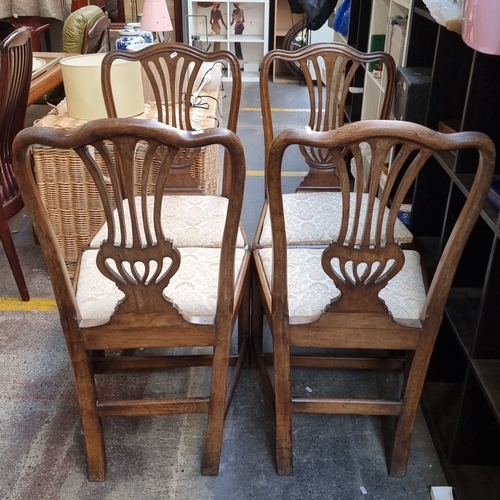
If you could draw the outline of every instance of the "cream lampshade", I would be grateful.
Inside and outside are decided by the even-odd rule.
[[[168,9],[165,0],[145,0],[141,22],[141,30],[155,32],[163,32],[172,31],[173,28]]]
[[[101,66],[104,53],[96,54],[81,55],[65,58],[61,60],[62,73],[68,111],[69,116],[76,119],[91,120],[107,117],[101,86]],[[139,115],[144,112],[144,100],[141,67],[139,62],[121,61],[115,61],[112,68],[111,79],[114,99],[118,117],[127,117]]]

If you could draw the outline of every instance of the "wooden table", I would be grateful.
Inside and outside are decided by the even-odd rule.
[[[48,52],[34,52],[34,57],[46,60],[47,62],[46,67],[33,73],[33,76],[28,101],[28,105],[31,105],[52,89],[62,82],[62,71],[60,63],[60,60],[70,54]]]

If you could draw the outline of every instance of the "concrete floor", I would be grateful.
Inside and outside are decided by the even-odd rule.
[[[294,442],[295,474],[291,477],[280,477],[275,474],[273,421],[262,394],[256,369],[249,367],[244,369],[226,422],[222,457],[219,476],[205,477],[200,474],[205,431],[205,417],[195,415],[125,419],[120,418],[104,420],[108,463],[107,480],[102,483],[88,483],[81,424],[72,375],[56,310],[43,311],[44,299],[54,298],[39,247],[34,244],[29,217],[23,211],[10,220],[19,254],[33,300],[27,304],[5,302],[2,298],[18,298],[17,290],[2,248],[0,254],[0,454],[0,499],[18,500],[173,499],[177,500],[220,499],[357,499],[403,500],[430,499],[429,487],[446,483],[423,417],[418,417],[406,478],[388,478],[385,459],[383,419],[374,417],[311,415],[299,415],[294,418]],[[258,84],[245,84],[239,128],[247,156],[248,175],[243,221],[250,236],[254,232],[263,198],[263,143],[260,113],[249,109],[258,106]],[[160,389],[173,393],[182,389],[184,394],[194,395],[204,392],[209,375],[206,368],[149,375],[131,374],[113,377],[128,392],[151,397]],[[307,387],[315,394],[356,391],[364,380],[372,393],[386,390],[392,377],[384,375],[350,373],[341,376],[302,370],[293,379],[293,392],[304,395]],[[298,108],[306,90],[296,85],[275,85],[273,91],[281,108]],[[281,126],[295,122],[298,113],[282,112]],[[43,108],[28,110],[31,119],[48,111]],[[287,189],[293,189],[299,177],[286,177]],[[289,170],[303,170],[304,166],[291,160]],[[15,311],[17,305],[25,306],[24,310]]]

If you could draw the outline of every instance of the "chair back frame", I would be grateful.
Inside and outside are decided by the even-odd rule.
[[[241,144],[233,133],[225,129],[209,129],[200,134],[194,134],[147,120],[132,119],[106,119],[96,120],[64,136],[54,129],[35,128],[23,131],[16,139],[16,160],[21,189],[30,196],[27,205],[51,275],[58,306],[64,310],[73,310],[72,317],[80,317],[65,266],[32,173],[28,170],[29,144],[39,144],[60,149],[74,149],[86,166],[95,183],[103,205],[108,229],[108,239],[101,245],[97,260],[100,271],[117,285],[126,294],[126,299],[119,305],[115,315],[126,314],[148,315],[155,312],[164,314],[169,305],[160,294],[178,267],[180,258],[171,241],[164,237],[160,220],[164,189],[173,159],[181,147],[204,147],[217,142],[227,149],[233,159],[228,214],[221,249],[221,257],[228,265],[221,268],[221,280],[228,285],[218,289],[218,309],[228,311],[234,310],[230,302],[234,294],[234,279],[228,278],[234,275],[234,252],[239,224],[245,173],[244,158]],[[140,213],[136,210],[137,187],[134,154],[139,142],[148,145],[141,174]],[[155,183],[153,221],[147,211],[148,186]],[[98,153],[106,165],[107,175],[103,176],[102,167],[96,163],[95,155],[89,145]],[[124,205],[126,205],[131,219],[131,233],[127,234],[125,219]],[[150,163],[161,154],[160,170],[154,173]],[[163,258],[170,258],[172,263],[168,269],[163,269]],[[171,314],[175,317],[180,314],[172,305]],[[118,224],[113,215],[115,206],[118,213]],[[143,271],[137,271],[137,263],[142,263]],[[113,153],[109,149],[111,140]]]
[[[429,316],[441,316],[461,254],[485,201],[494,171],[494,147],[489,137],[477,132],[464,132],[453,134],[440,134],[417,124],[388,120],[383,120],[357,122],[331,132],[310,133],[297,129],[288,129],[280,133],[270,147],[267,183],[273,240],[274,265],[273,276],[273,303],[286,317],[287,291],[286,268],[286,238],[282,199],[281,163],[286,149],[295,144],[306,147],[327,149],[335,162],[342,192],[342,220],[339,235],[323,252],[322,267],[343,294],[326,312],[366,313],[375,312],[389,314],[377,294],[404,265],[403,252],[394,236],[394,228],[401,205],[420,171],[434,152],[476,148],[479,152],[479,160],[474,182],[466,202],[449,238],[431,285],[420,321],[422,325]],[[360,143],[369,143],[372,153],[368,198],[366,205],[361,204],[364,187],[359,183],[356,188],[355,206],[351,204],[347,157],[354,157],[359,176],[363,168]],[[401,146],[392,164],[379,200],[382,207],[389,206],[391,193],[395,192],[386,218],[383,210],[379,210],[374,218],[374,207],[386,158],[393,148]],[[340,271],[335,271],[331,263],[335,260],[339,263]],[[353,212],[355,217],[351,227],[349,217]],[[403,170],[404,174],[399,183],[399,175]]]
[[[90,21],[86,23],[81,54],[83,54],[104,52],[105,48],[104,40],[107,35],[108,28],[111,22],[107,14],[100,18],[94,23]]]
[[[27,105],[31,80],[31,72],[33,59],[29,31],[26,27],[14,32],[3,41],[0,46],[1,59],[0,86],[2,90],[0,94],[0,121],[2,130],[0,154],[1,176],[1,189],[0,194],[7,219],[18,212],[8,208],[9,203],[19,197],[19,190],[16,183],[12,162],[12,142],[19,131],[23,129],[25,113]]]
[[[396,83],[396,69],[394,60],[390,54],[383,52],[364,53],[344,44],[338,43],[320,43],[307,46],[296,51],[277,49],[267,52],[262,61],[261,76],[268,75],[272,65],[280,60],[298,64],[302,70],[304,82],[308,90],[310,111],[307,126],[314,131],[329,131],[344,125],[350,92],[360,85],[356,81],[361,69],[371,63],[379,62],[383,64],[383,70],[385,86],[384,98],[377,119],[389,119]],[[335,175],[335,165],[327,150],[300,146],[299,148],[309,168],[308,174],[297,190],[338,189],[338,181]],[[268,78],[262,77],[260,81],[260,91],[263,121],[266,158],[272,141],[275,136]],[[325,77],[318,77],[323,73]],[[321,68],[325,68],[324,73]]]
[[[29,300],[29,295],[7,220],[21,210],[24,205],[13,168],[12,151],[12,143],[17,133],[23,129],[31,82],[33,58],[30,31],[26,28],[20,28],[7,36],[0,46],[0,125],[1,129],[0,138],[0,236],[20,293],[23,300]]]
[[[225,127],[236,133],[241,97],[241,72],[238,60],[235,55],[228,51],[223,50],[208,53],[182,43],[171,42],[155,44],[135,52],[113,51],[107,53],[102,62],[102,85],[105,105],[109,117],[116,117],[117,113],[113,95],[111,72],[113,63],[118,60],[139,61],[151,89],[156,107],[158,121],[180,129],[194,131],[195,127],[191,120],[191,97],[198,89],[195,84],[200,84],[200,71],[203,63],[210,63],[215,65],[222,61],[230,67],[232,76],[232,87],[231,98]],[[174,163],[178,167],[184,169],[193,163],[200,150],[180,151]],[[223,176],[222,191],[226,196],[229,181]],[[225,165],[228,159],[225,155]]]

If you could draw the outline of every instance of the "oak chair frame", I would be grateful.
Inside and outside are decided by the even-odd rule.
[[[428,365],[443,316],[448,295],[463,249],[481,211],[493,176],[495,161],[495,149],[492,141],[484,134],[471,132],[444,135],[416,124],[392,121],[365,121],[347,125],[333,131],[308,133],[293,128],[280,133],[270,146],[266,181],[273,233],[273,263],[271,284],[254,248],[256,273],[252,330],[252,345],[266,391],[270,394],[276,417],[276,457],[278,474],[289,475],[293,473],[292,428],[292,413],[385,415],[397,417],[388,466],[390,476],[405,476],[409,456],[412,434]],[[341,297],[332,302],[316,321],[305,324],[290,324],[288,308],[287,251],[282,200],[281,170],[284,151],[296,143],[307,147],[328,149],[337,164],[343,200],[342,226],[338,238],[325,247],[321,259],[323,269],[341,291]],[[425,304],[418,320],[395,322],[377,293],[401,268],[405,259],[401,248],[394,240],[394,227],[400,205],[421,168],[435,151],[454,151],[468,148],[477,149],[479,159],[474,181],[462,210],[449,237],[427,291]],[[389,399],[292,397],[290,375],[293,367],[376,369],[403,370],[404,383],[400,398],[395,400]],[[359,208],[363,188],[357,187],[357,206],[349,206],[349,185],[345,154],[347,150],[355,157],[358,167],[361,162],[360,142],[368,142],[372,149],[370,200],[364,218]],[[382,204],[387,204],[391,190],[396,187],[384,239],[381,216],[372,221],[376,228],[375,241],[370,237],[371,224],[354,228],[350,236],[347,229],[349,209],[356,211],[356,220],[372,220],[373,205],[387,152],[395,145],[402,145],[394,160],[380,199]],[[402,358],[311,356],[301,356],[290,351],[296,347],[401,351],[406,354]],[[262,309],[267,317],[272,336],[273,353],[263,353],[261,349],[263,332]],[[370,270],[376,262],[381,264],[375,272],[361,271],[357,264],[367,263]],[[267,370],[268,365],[274,366],[274,388]],[[340,271],[334,272],[331,259],[338,259]],[[407,167],[399,186],[397,182],[398,172]],[[349,272],[349,260],[356,271]],[[356,241],[355,234],[361,234],[361,241]]]
[[[246,342],[238,356],[230,356],[230,343],[238,312],[247,289],[250,252],[247,245],[241,267],[241,277],[235,278],[235,251],[241,211],[245,178],[245,162],[241,142],[232,131],[221,128],[206,130],[201,135],[179,130],[157,122],[132,119],[97,119],[69,132],[52,129],[36,128],[25,129],[16,137],[14,148],[16,173],[45,258],[60,315],[61,324],[74,373],[82,418],[87,455],[88,477],[95,482],[105,480],[106,458],[101,418],[109,416],[144,416],[185,413],[208,413],[206,446],[202,470],[204,474],[217,474],[219,465],[224,421],[245,357]],[[162,296],[162,291],[179,265],[179,251],[164,234],[160,222],[163,188],[170,171],[172,160],[179,149],[205,147],[211,144],[221,144],[228,152],[232,171],[228,201],[228,211],[222,244],[217,297],[215,324],[195,324],[184,319],[174,305]],[[41,199],[30,163],[30,148],[34,143],[61,149],[73,149],[81,158],[95,182],[102,199],[108,227],[108,239],[101,244],[96,262],[99,270],[122,290],[126,298],[120,302],[110,320],[105,324],[85,327],[82,323],[76,295]],[[94,373],[110,370],[164,369],[190,366],[212,366],[210,397],[184,397],[150,400],[98,400]],[[152,159],[159,151],[163,153],[161,165],[156,181],[153,226],[143,225],[144,241],[139,237],[140,223],[134,203],[126,200],[137,199],[134,183],[134,153],[138,141],[148,146],[141,175],[143,186],[148,185]],[[134,355],[137,348],[165,348],[188,347],[213,347],[213,354],[185,356]],[[125,201],[130,206],[132,243],[126,241],[122,206]],[[90,151],[89,144],[99,152],[106,165],[108,174],[104,176]],[[140,193],[143,220],[150,218],[145,207],[149,192],[144,186]],[[134,263],[140,263],[154,275],[147,281],[134,267]],[[172,259],[172,264],[164,277],[159,275],[163,260],[167,256]],[[101,356],[102,351],[122,350],[122,356]],[[236,365],[231,380],[227,385],[229,363]],[[114,205],[120,216],[119,226],[114,223]],[[107,191],[112,183],[116,205]],[[109,258],[117,263],[114,269],[108,265]],[[157,262],[157,272],[152,271],[151,262]],[[132,265],[128,270],[123,266],[128,262]],[[118,227],[122,237],[116,236]]]

